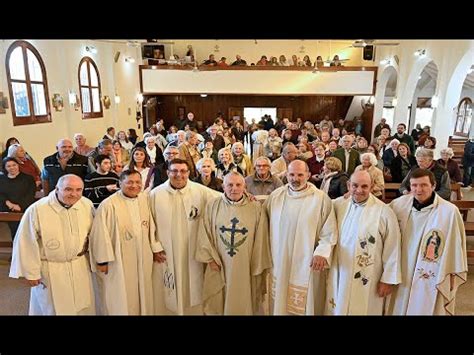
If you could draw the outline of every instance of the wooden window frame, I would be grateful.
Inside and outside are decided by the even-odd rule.
[[[456,119],[454,129],[454,135],[458,136],[467,137],[468,137],[469,133],[469,127],[468,129],[468,133],[464,133],[464,130],[466,122],[466,115],[465,115],[461,118],[463,119],[462,130],[459,132],[457,131],[458,121],[461,117],[459,115],[460,110],[463,105],[465,106],[469,105],[473,106],[472,104],[472,100],[468,97],[463,97],[465,98],[461,99],[456,109]],[[474,118],[471,118],[471,122],[472,120]],[[466,112],[465,110],[464,113]]]
[[[31,43],[24,41],[14,41],[7,50],[5,61],[9,93],[12,110],[13,125],[15,126],[32,124],[52,122],[48,85],[45,66],[40,54],[37,50]],[[28,103],[30,112],[30,116],[17,116],[15,103],[14,99],[12,83],[25,83],[26,85]],[[21,47],[23,58],[25,74],[25,80],[11,79],[10,65],[9,64],[11,54],[17,47]],[[47,111],[46,115],[35,115],[34,108],[32,90],[32,84],[42,84],[44,87],[44,91],[46,110]],[[43,81],[31,81],[28,65],[27,56],[27,48],[34,54],[40,65],[43,79]]]
[[[101,90],[101,83],[99,71],[96,64],[92,58],[87,56],[82,58],[79,64],[78,71],[79,94],[81,101],[83,104],[82,94],[82,88],[87,88],[89,91],[89,101],[91,105],[91,112],[84,112],[84,106],[81,104],[82,119],[86,119],[99,118],[103,117],[102,93]],[[94,112],[94,109],[92,95],[92,89],[98,88],[99,94],[99,100],[100,112]],[[86,86],[81,84],[80,72],[82,67],[83,63],[87,63],[86,64],[88,79],[88,85]],[[91,83],[90,66],[92,65],[96,71],[98,82],[98,86],[92,86]]]

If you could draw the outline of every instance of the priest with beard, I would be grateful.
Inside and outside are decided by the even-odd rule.
[[[306,162],[299,160],[294,160],[288,166],[287,177],[288,183],[272,192],[264,204],[269,218],[270,228],[270,238],[273,267],[270,282],[270,313],[276,315],[323,315],[326,295],[326,283],[327,271],[330,267],[334,247],[338,238],[338,233],[335,215],[331,200],[326,194],[307,181],[311,176]]]

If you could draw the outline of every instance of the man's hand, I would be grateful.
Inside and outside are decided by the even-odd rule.
[[[96,266],[97,270],[105,274],[106,276],[108,273],[108,264],[102,265],[96,264]]]
[[[35,287],[39,285],[40,285],[41,281],[40,280],[42,279],[38,279],[36,280],[27,280],[30,287]]]
[[[109,192],[116,191],[119,189],[117,185],[115,184],[108,184],[110,185],[106,185],[106,188]]]
[[[212,261],[208,263],[208,266],[212,269],[210,270],[216,271],[220,271],[220,267],[213,259]]]
[[[310,266],[311,267],[313,271],[320,271],[324,270],[324,268],[328,266],[328,264],[325,258],[321,256],[315,255],[317,256],[313,256]]]
[[[377,290],[377,294],[381,297],[383,298],[389,295],[393,292],[394,285],[388,284],[381,282],[379,282],[378,285]]]
[[[162,263],[166,261],[166,253],[163,249],[163,251],[155,253],[153,253],[153,258],[154,262]]]

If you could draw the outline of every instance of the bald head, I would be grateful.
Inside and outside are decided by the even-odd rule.
[[[371,191],[373,187],[373,183],[372,179],[370,175],[367,171],[361,170],[362,171],[357,171],[352,174],[348,183],[349,191],[352,197],[355,202],[360,203],[366,201],[369,197]]]
[[[79,176],[72,174],[67,174],[60,177],[56,186],[56,192],[59,200],[66,205],[71,206],[80,200],[82,196],[84,185],[83,181]]]
[[[245,180],[243,176],[237,172],[231,172],[226,174],[224,178],[223,186],[225,194],[230,201],[238,201],[242,199],[245,189]]]
[[[300,160],[293,160],[288,166],[287,175],[287,179],[291,189],[295,191],[299,191],[307,187],[307,182],[310,176],[308,165],[304,161]]]

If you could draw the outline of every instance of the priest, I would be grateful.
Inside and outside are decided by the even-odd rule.
[[[340,197],[333,201],[339,232],[339,239],[329,274],[328,289],[326,300],[327,314],[332,315],[383,315],[385,311],[386,299],[392,293],[395,286],[401,282],[400,255],[400,233],[397,219],[390,207],[370,193],[374,183],[368,171],[356,171],[352,175],[348,183],[350,198]]]
[[[456,296],[459,286],[466,282],[468,268],[467,264],[466,239],[462,217],[457,207],[439,196],[435,191],[436,186],[434,174],[429,170],[419,168],[413,171],[410,177],[411,194],[399,198],[391,202],[391,206],[397,216],[401,231],[402,259],[402,282],[394,293],[390,305],[390,312],[395,315],[454,315]]]
[[[309,169],[305,161],[295,160],[288,165],[287,177],[288,183],[272,192],[264,204],[269,218],[271,247],[273,267],[270,282],[271,291],[270,296],[270,313],[277,315],[293,314],[298,315],[323,315],[326,295],[326,278],[333,254],[333,250],[338,238],[338,233],[335,215],[331,200],[326,194],[307,181],[310,176]]]
[[[181,159],[175,159],[170,161],[167,168],[168,180],[151,191],[150,196],[150,207],[156,228],[155,239],[161,242],[163,249],[155,258],[159,265],[154,265],[153,276],[155,303],[155,314],[161,314],[196,315],[203,314],[202,301],[203,271],[203,264],[195,260],[196,244],[202,216],[207,203],[212,199],[222,194],[189,180],[190,169],[186,161]]]
[[[100,205],[93,223],[90,239],[91,262],[92,270],[96,272],[101,304],[100,313],[107,315],[149,315],[154,314],[152,280],[153,252],[157,253],[163,250],[160,243],[155,241],[155,233],[154,224],[148,205],[148,196],[141,192],[142,188],[142,182],[140,173],[136,171],[124,170],[120,176],[120,191],[105,199]]]
[[[88,199],[82,196],[84,185],[82,180],[78,175],[68,174],[60,177],[53,191],[47,196],[31,205],[26,211],[21,221],[14,241],[10,277],[15,278],[25,277],[31,289],[29,315],[95,315],[94,297],[90,267],[87,255],[88,249],[88,237],[92,225],[94,209],[92,202]]]
[[[196,252],[196,260],[207,264],[204,276],[203,296],[204,314],[233,315],[251,315],[263,312],[261,303],[266,290],[266,276],[271,266],[271,259],[268,235],[268,221],[260,202],[249,200],[245,193],[245,181],[243,176],[236,172],[231,172],[224,177],[224,194],[210,202],[207,206],[203,221],[203,231],[199,234]]]

